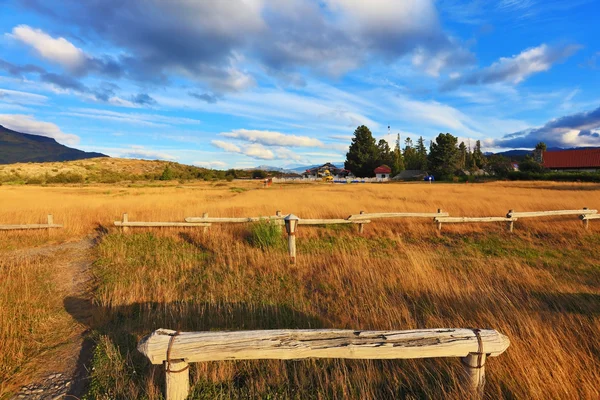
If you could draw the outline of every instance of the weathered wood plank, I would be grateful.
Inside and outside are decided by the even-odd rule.
[[[511,212],[507,213],[506,218],[523,218],[542,217],[553,216],[576,215],[584,215],[597,214],[597,210],[591,210],[582,209],[578,210],[562,210],[546,211],[524,212]]]
[[[452,223],[460,223],[481,222],[509,222],[516,221],[516,218],[496,217],[444,217],[440,218],[435,218],[435,222]]]
[[[44,229],[63,228],[63,225],[59,224],[26,224],[24,225],[0,225],[0,230],[21,230],[40,229]]]
[[[349,220],[358,220],[365,219],[369,220],[373,219],[392,218],[425,218],[446,217],[450,215],[445,212],[441,213],[373,213],[355,214],[348,217]]]
[[[212,225],[209,223],[198,223],[176,222],[134,222],[130,221],[126,222],[119,221],[115,221],[113,225],[120,227],[208,227]]]
[[[335,219],[300,219],[298,222],[299,225],[317,225],[350,224],[366,224],[372,222],[369,220],[359,220]]]
[[[184,360],[189,363],[194,362],[229,360],[327,358],[367,359],[406,359],[440,357],[465,357],[480,350],[478,340],[472,329],[428,329],[422,330],[388,331],[324,330],[272,330],[229,332],[182,332],[173,341],[170,353],[172,359]],[[154,364],[161,364],[165,360],[170,340],[176,331],[160,329],[142,339],[138,345],[138,350]],[[492,356],[497,356],[505,351],[510,345],[509,338],[493,330],[481,330],[480,335],[483,346],[483,352]]]
[[[189,217],[185,218],[185,222],[198,223],[202,222],[207,223],[245,223],[262,221],[277,220],[283,220],[283,216],[268,216],[264,217],[246,217],[236,218],[214,217],[206,217],[208,218],[200,217]]]
[[[580,215],[580,219],[585,220],[589,220],[600,219],[600,214],[590,214],[588,215]]]

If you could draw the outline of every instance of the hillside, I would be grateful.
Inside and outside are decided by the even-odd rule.
[[[21,162],[39,162],[62,161],[85,159],[100,157],[109,157],[103,154],[92,152],[86,152],[59,144],[52,138],[36,135],[22,133],[8,129],[0,125],[0,164],[9,164]]]
[[[217,171],[165,161],[153,160],[124,159],[103,157],[60,162],[26,163],[18,163],[7,165],[0,165],[0,183],[4,182],[34,184],[55,183],[114,183],[126,181],[174,180],[181,180],[202,179],[206,180],[221,179],[226,179],[225,171]]]

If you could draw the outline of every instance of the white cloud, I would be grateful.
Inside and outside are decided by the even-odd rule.
[[[65,133],[56,125],[53,123],[36,120],[34,116],[30,115],[16,114],[0,114],[0,125],[2,125],[9,129],[20,132],[49,137],[54,139],[58,142],[69,145],[76,145],[80,139],[77,135]]]
[[[213,140],[212,139],[211,144],[228,152],[239,153],[241,153],[241,148],[238,146],[234,144],[219,140]]]
[[[289,149],[284,148],[280,148],[275,151],[277,158],[283,160],[291,160],[298,161],[302,160],[302,156],[301,156],[295,152]]]
[[[27,92],[5,89],[0,88],[0,99],[7,101],[23,104],[33,104],[35,105],[45,103],[48,99],[48,97],[41,95]]]
[[[145,148],[145,146],[133,145],[128,149],[122,149],[118,157],[127,158],[147,159],[152,160],[160,160],[173,161],[178,160],[176,156],[166,153]]]
[[[279,132],[258,130],[237,129],[230,132],[221,133],[222,136],[260,144],[268,146],[280,146],[303,147],[322,147],[323,143],[317,139],[304,136],[300,136],[285,134]]]
[[[38,54],[43,58],[51,62],[56,63],[74,72],[78,71],[86,65],[88,58],[85,53],[63,37],[55,38],[52,37],[40,29],[34,29],[27,25],[19,25],[13,29],[11,37],[24,43],[35,49]]]
[[[246,146],[242,149],[242,153],[250,157],[266,160],[270,160],[275,158],[274,153],[270,150],[259,144],[253,144]]]
[[[452,79],[444,85],[444,89],[453,89],[462,84],[471,85],[491,84],[500,82],[504,82],[514,84],[518,84],[533,75],[538,73],[547,71],[555,64],[564,60],[574,54],[581,47],[577,45],[559,46],[552,47],[544,44],[537,47],[526,49],[519,54],[511,57],[502,57],[491,65],[480,70],[465,74],[464,76]]]
[[[229,165],[225,162],[219,161],[197,161],[192,163],[195,166],[211,169],[224,169]]]
[[[125,113],[107,110],[88,108],[75,108],[70,111],[63,112],[60,114],[64,115],[89,119],[90,118],[95,119],[112,121],[142,126],[165,127],[171,125],[195,125],[201,123],[201,121],[195,119],[179,117],[171,117],[158,114],[132,113]]]

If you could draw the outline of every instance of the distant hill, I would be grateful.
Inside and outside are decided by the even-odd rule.
[[[57,143],[55,139],[43,136],[22,133],[8,129],[0,125],[0,164],[10,164],[15,163],[68,161],[101,157],[109,157],[103,154],[91,152],[86,152],[68,147]]]
[[[308,165],[293,164],[282,167],[277,167],[265,165],[260,165],[256,167],[252,168],[248,168],[247,170],[259,170],[276,172],[291,173],[304,173],[306,170],[323,165],[323,163],[320,164]],[[339,168],[344,168],[344,162],[333,162],[334,165]]]

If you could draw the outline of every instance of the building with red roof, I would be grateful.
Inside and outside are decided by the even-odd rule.
[[[391,168],[386,165],[382,165],[376,168],[375,168],[374,172],[376,176],[376,178],[381,179],[389,179],[391,176],[391,172],[392,172]]]
[[[561,171],[571,171],[594,172],[600,170],[600,148],[594,149],[578,149],[570,150],[544,151],[542,155],[542,165],[547,169]]]

